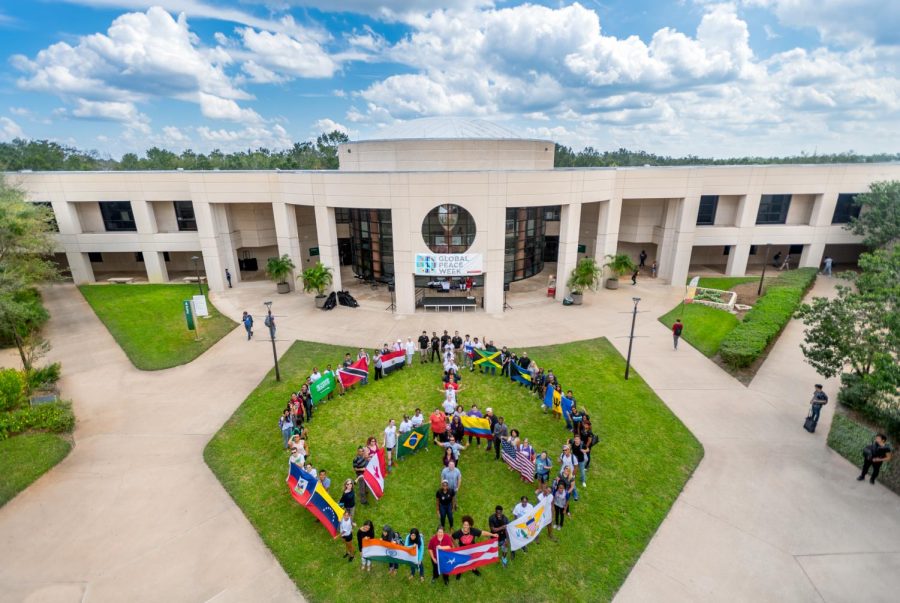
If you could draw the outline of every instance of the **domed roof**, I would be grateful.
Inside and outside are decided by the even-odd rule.
[[[486,139],[490,140],[505,139],[522,139],[522,137],[511,130],[492,122],[480,119],[472,119],[457,117],[428,117],[401,122],[385,128],[375,133],[369,140],[435,139]]]

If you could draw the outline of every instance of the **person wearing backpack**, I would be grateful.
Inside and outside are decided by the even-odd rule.
[[[247,339],[248,341],[252,338],[253,334],[253,317],[246,311],[243,312],[242,322],[244,326],[247,333]]]
[[[672,328],[674,348],[677,352],[679,340],[682,334],[683,330],[683,324],[679,318],[677,318]]]
[[[828,396],[824,393],[822,384],[815,384],[815,389],[810,402],[811,409],[810,414],[815,424],[817,424],[819,420],[822,407],[828,403]]]
[[[869,482],[874,485],[882,464],[892,459],[892,449],[887,442],[887,438],[882,432],[875,436],[873,443],[865,447],[863,451],[864,461],[861,475],[856,479],[863,482],[871,466],[872,474]]]

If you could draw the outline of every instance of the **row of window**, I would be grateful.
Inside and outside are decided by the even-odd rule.
[[[761,196],[756,222],[757,225],[780,224],[785,224],[791,201],[792,195],[788,194],[773,194]],[[838,224],[849,223],[852,218],[858,218],[861,207],[855,203],[856,194],[839,194],[832,219],[832,224]],[[703,195],[700,200],[700,204],[697,216],[696,225],[714,225],[719,199],[719,195]]]
[[[789,246],[788,255],[801,255],[803,248],[803,244]],[[753,256],[757,254],[758,249],[758,245],[750,245],[749,255]],[[723,246],[723,255],[727,256],[730,255],[730,251],[732,246]]]
[[[101,252],[88,252],[88,258],[91,263],[103,263],[103,257]],[[142,263],[144,262],[143,252],[134,252],[134,256],[135,262]],[[169,252],[163,252],[164,261],[169,263],[170,259]]]

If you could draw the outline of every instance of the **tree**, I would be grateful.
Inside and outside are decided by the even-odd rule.
[[[45,312],[41,306],[28,302],[28,293],[36,284],[58,278],[58,269],[50,258],[54,247],[51,231],[52,215],[47,207],[26,202],[23,191],[9,185],[0,177],[0,330],[16,344],[25,370],[31,370],[31,361],[27,341],[31,333],[35,330],[34,325],[42,322],[37,314]]]
[[[338,145],[350,141],[349,136],[345,133],[335,130],[321,135],[316,139],[316,147],[319,154],[321,162],[320,169],[338,169]]]
[[[852,219],[846,228],[854,233],[864,237],[864,242],[871,247],[875,248],[894,247],[900,240],[900,181],[885,181],[872,183],[868,191],[855,196],[854,203],[862,208],[859,217]]]

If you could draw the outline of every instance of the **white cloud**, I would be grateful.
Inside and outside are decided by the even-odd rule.
[[[743,0],[742,4],[770,9],[783,25],[798,28],[812,27],[816,29],[825,43],[836,42],[849,45],[865,42],[893,45],[900,44],[900,3],[895,0]]]
[[[9,107],[9,112],[14,115],[21,117],[28,117],[32,114],[30,110],[24,107]]]
[[[165,126],[163,129],[163,134],[168,144],[176,146],[186,144],[190,142],[190,138],[182,132],[179,128],[172,126]]]
[[[254,110],[246,108],[241,108],[234,100],[200,92],[198,95],[201,112],[206,118],[234,121],[241,121],[249,123],[258,123],[263,120]]]
[[[270,70],[306,78],[324,78],[331,77],[339,66],[323,49],[319,41],[307,32],[297,32],[293,36],[248,28],[238,29],[244,46],[253,55],[253,61]]]
[[[278,149],[290,147],[293,143],[292,139],[283,127],[277,124],[270,128],[263,126],[256,126],[244,128],[240,130],[213,129],[203,126],[196,129],[201,139],[207,145],[227,151],[263,147],[271,149]]]
[[[330,133],[334,131],[338,131],[349,135],[349,129],[345,126],[328,118],[324,118],[316,121],[312,126],[313,132],[317,135],[323,133]]]
[[[19,138],[25,138],[24,132],[18,124],[9,118],[5,117],[0,117],[0,140],[9,140]]]
[[[74,117],[85,119],[92,119],[104,121],[130,122],[142,118],[134,104],[130,102],[118,102],[112,101],[106,102],[78,99],[76,106],[71,112]]]

